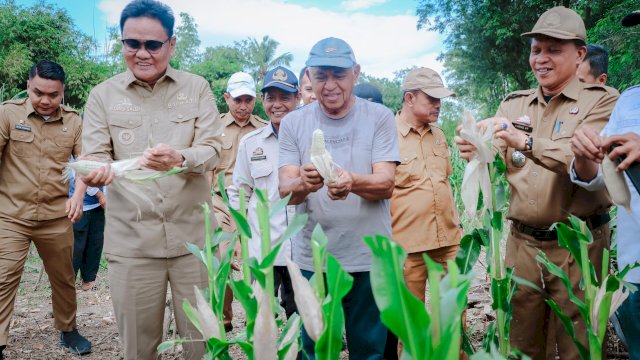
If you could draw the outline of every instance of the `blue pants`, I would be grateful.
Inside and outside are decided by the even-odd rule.
[[[631,293],[622,305],[617,310],[617,316],[623,333],[626,340],[630,357],[630,360],[640,360],[640,288],[640,283],[635,283],[639,290],[634,293]]]
[[[371,288],[369,272],[349,273],[354,279],[353,287],[343,300],[343,308],[345,312],[345,325],[349,358],[355,360],[366,360],[383,359],[387,334],[387,330],[380,318],[380,314],[375,302]],[[303,350],[307,353],[301,358],[314,360],[314,344],[303,327],[302,332]],[[309,280],[313,272],[302,270],[302,274]]]
[[[104,239],[105,216],[103,207],[96,208],[83,212],[83,216],[78,222],[73,225],[74,239],[73,264],[74,271],[76,275],[80,271],[83,282],[88,282],[95,281],[99,267],[103,247]]]

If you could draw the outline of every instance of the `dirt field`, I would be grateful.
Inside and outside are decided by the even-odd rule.
[[[31,256],[27,262],[15,306],[15,310],[10,330],[10,337],[8,346],[4,353],[6,359],[67,359],[78,358],[61,349],[58,345],[59,333],[53,326],[49,283],[45,274],[39,282],[41,262],[37,256]],[[93,352],[82,357],[82,359],[122,359],[122,355],[106,277],[106,269],[102,265],[97,280],[97,291],[77,291],[78,301],[77,319],[79,331],[93,342]],[[490,306],[490,295],[484,265],[480,261],[477,266],[478,277],[469,294],[470,308],[468,314],[468,324],[473,342],[478,346],[488,324],[493,318]],[[609,359],[628,359],[628,354],[613,334],[609,340]],[[234,326],[237,332],[243,325],[243,314],[239,303],[234,303]],[[162,355],[162,359],[180,359],[180,348]],[[232,349],[233,359],[243,359],[240,349]],[[349,355],[345,352],[341,358],[347,359]],[[172,337],[172,328],[167,334]]]

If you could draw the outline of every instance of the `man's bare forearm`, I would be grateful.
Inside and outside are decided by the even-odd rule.
[[[367,200],[372,201],[382,200],[391,198],[394,187],[394,177],[386,173],[377,173],[366,175],[351,173],[353,181],[351,192]]]
[[[289,203],[291,205],[297,205],[301,203],[305,200],[307,196],[310,192],[305,189],[301,176],[296,178],[287,178],[280,181],[279,190],[281,198],[283,198],[292,193]]]
[[[590,182],[592,180],[597,176],[599,168],[599,164],[595,162],[585,158],[581,157],[576,157],[574,163],[574,169],[577,176],[579,180],[586,182]]]

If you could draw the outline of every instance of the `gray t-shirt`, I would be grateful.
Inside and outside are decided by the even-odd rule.
[[[342,119],[332,119],[326,116],[317,101],[288,114],[282,121],[279,133],[280,155],[279,166],[293,165],[300,166],[310,162],[310,151],[313,131],[319,128],[324,132],[326,146],[336,164],[349,171],[361,174],[372,174],[372,164],[380,162],[400,162],[399,148],[394,117],[390,110],[379,104],[357,98],[356,102],[350,112]],[[347,272],[363,272],[371,270],[371,251],[362,240],[363,236],[378,234],[391,237],[390,200],[368,201],[353,193],[349,194],[346,200],[331,200],[327,193],[327,186],[323,186],[319,191],[309,194],[304,202],[296,207],[296,212],[309,214],[309,220],[299,236],[292,243],[293,260],[303,269],[313,271],[311,235],[317,223],[320,223],[329,240],[328,251],[335,256]]]

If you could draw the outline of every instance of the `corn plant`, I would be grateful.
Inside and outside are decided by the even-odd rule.
[[[466,308],[468,291],[475,275],[473,271],[462,273],[454,261],[447,262],[448,271],[446,277],[443,267],[425,255],[424,259],[427,264],[430,293],[430,311],[427,311],[424,303],[410,292],[405,283],[402,267],[406,257],[404,250],[396,243],[383,236],[378,235],[374,237],[365,237],[364,241],[371,249],[373,254],[371,274],[371,283],[376,304],[380,310],[381,320],[403,343],[402,359],[458,359],[461,345],[462,327],[462,315]]]
[[[328,240],[321,227],[318,223],[311,236],[314,269],[314,273],[309,281],[302,274],[298,266],[289,259],[287,265],[293,284],[295,301],[306,331],[309,336],[314,342],[315,357],[320,360],[334,360],[339,358],[342,347],[342,336],[345,324],[345,317],[342,305],[342,300],[350,290],[353,285],[353,277],[345,271],[334,256],[326,252]],[[325,268],[326,270],[326,288],[325,285]]]
[[[597,274],[588,256],[588,247],[593,241],[593,237],[585,222],[572,215],[569,219],[569,224],[557,223],[554,226],[558,233],[558,239],[559,245],[568,250],[580,268],[582,276],[581,286],[584,291],[584,300],[578,298],[574,292],[568,275],[559,267],[548,259],[544,252],[540,251],[535,259],[544,266],[548,271],[559,278],[567,289],[571,302],[576,305],[582,318],[586,322],[588,345],[584,346],[577,338],[572,320],[566,315],[555,301],[543,290],[536,285],[528,282],[523,282],[523,284],[538,290],[545,296],[545,301],[561,321],[566,331],[572,337],[582,360],[593,359],[598,360],[602,359],[602,346],[606,332],[608,320],[611,316],[627,297],[630,291],[637,291],[636,287],[623,280],[627,272],[640,264],[628,266],[618,273],[610,273],[609,268],[610,253],[605,249],[603,256],[601,274]]]
[[[243,269],[254,277],[255,281],[252,285],[244,275],[243,280],[235,281],[229,277],[235,242],[239,234],[242,242],[251,238],[251,232],[245,211],[230,209],[238,230],[232,233],[226,233],[219,228],[212,232],[210,221],[210,208],[204,204],[205,222],[205,246],[202,250],[193,244],[187,244],[187,248],[204,264],[208,274],[208,288],[203,291],[195,288],[196,298],[195,307],[185,299],[183,306],[186,315],[203,336],[207,352],[205,359],[230,359],[229,346],[236,344],[245,352],[249,360],[291,360],[296,358],[299,346],[300,318],[296,313],[288,319],[280,335],[277,330],[284,324],[283,316],[276,320],[276,315],[285,313],[274,300],[273,265],[282,243],[290,238],[303,227],[307,220],[307,215],[295,215],[291,222],[275,246],[271,244],[269,218],[278,211],[283,211],[289,200],[289,196],[271,205],[265,191],[257,189],[259,228],[261,236],[262,261],[248,257],[247,244],[243,244]],[[245,331],[229,339],[224,329],[223,320],[223,309],[224,297],[227,284],[233,289],[234,295],[246,311],[246,327]],[[198,340],[177,339],[164,342],[157,347],[159,352],[165,351],[176,344]],[[221,251],[220,260],[214,255],[223,242],[227,242],[226,250]],[[241,204],[244,204],[244,192],[240,190]],[[225,195],[224,199],[228,206],[228,200]]]

